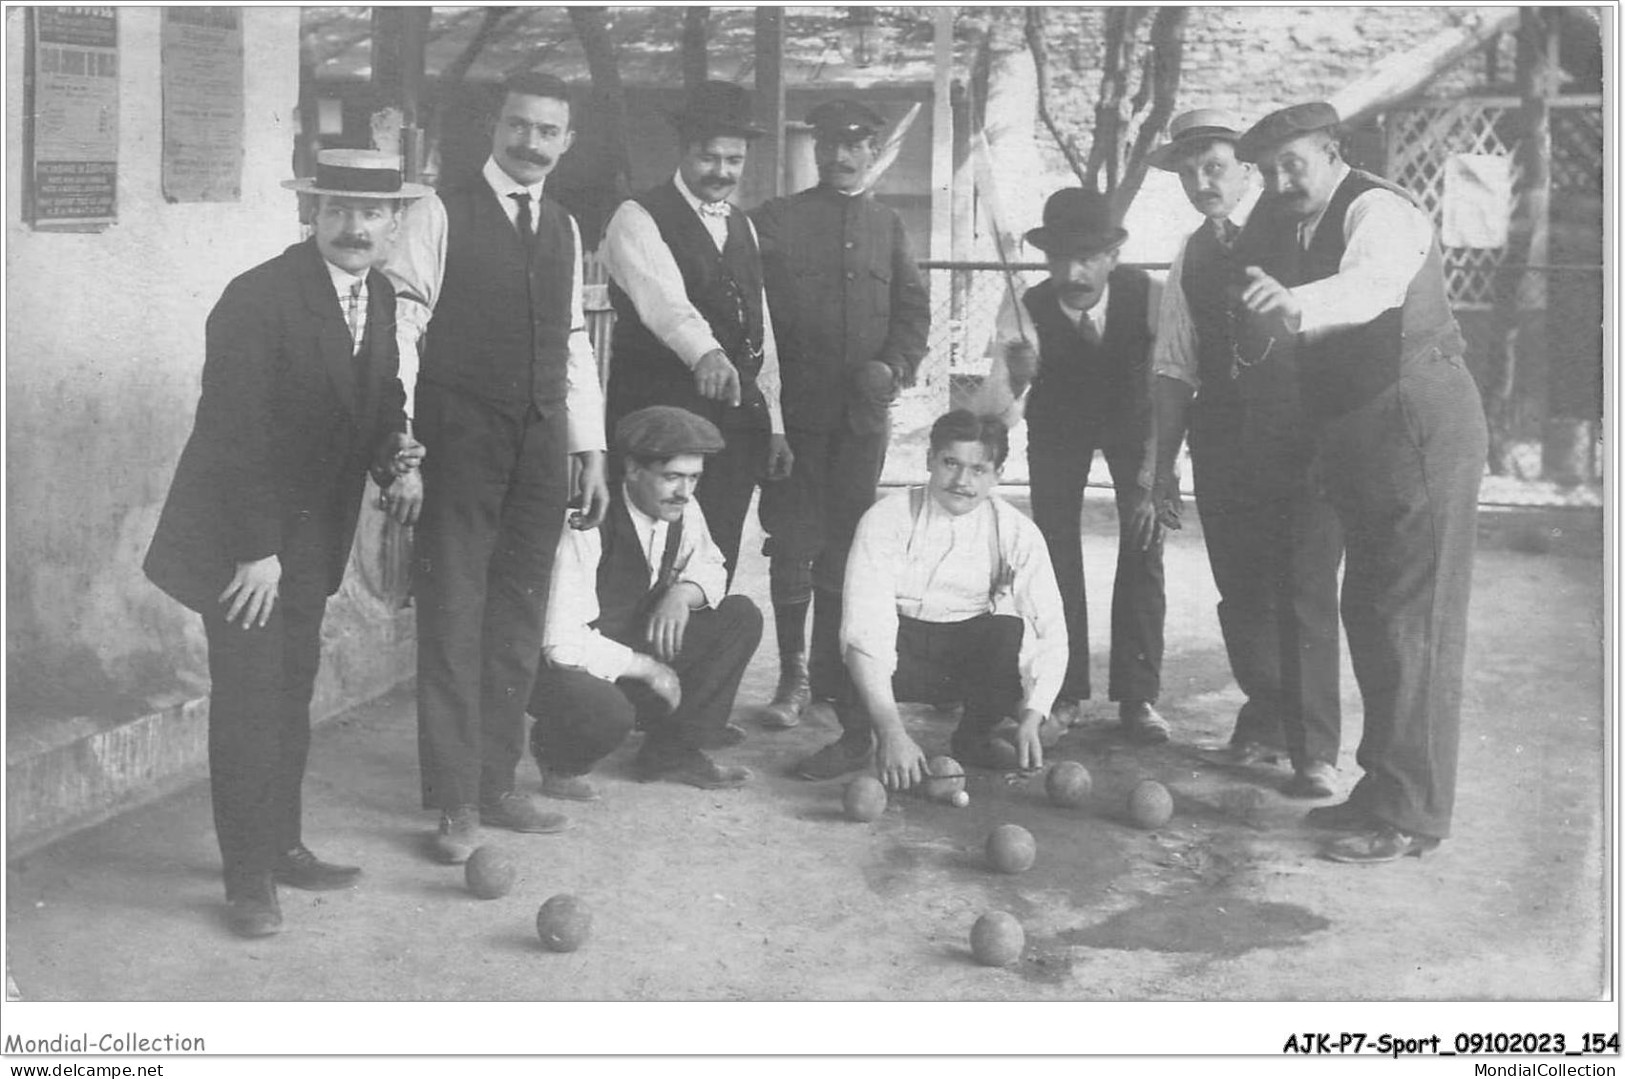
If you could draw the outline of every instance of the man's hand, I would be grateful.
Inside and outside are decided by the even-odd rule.
[[[669,588],[654,607],[645,629],[645,639],[652,647],[657,658],[665,663],[673,662],[681,650],[691,610],[688,601],[688,590],[680,582],[676,586]]]
[[[386,441],[380,453],[380,470],[398,476],[417,471],[421,466],[426,454],[426,448],[406,432],[394,432]]]
[[[1296,332],[1301,321],[1301,306],[1292,291],[1256,266],[1247,266],[1246,270],[1247,282],[1241,296],[1242,303],[1253,313],[1274,323],[1272,336],[1285,336]]]
[[[225,616],[227,623],[235,622],[241,613],[241,629],[263,627],[268,621],[278,597],[278,586],[280,578],[280,563],[276,554],[255,561],[238,563],[233,578],[217,600],[222,604],[230,603]]]
[[[414,525],[419,518],[423,499],[423,483],[421,471],[413,470],[396,476],[389,486],[380,493],[379,504],[392,519],[404,526]]]
[[[1148,550],[1162,540],[1162,525],[1152,491],[1138,488],[1126,527],[1127,538],[1138,550]]]
[[[1030,385],[1036,375],[1038,367],[1038,355],[1035,345],[1024,339],[1010,342],[1005,348],[1004,357],[1011,391],[1016,397],[1020,397]]]
[[[1152,501],[1155,507],[1157,520],[1165,530],[1182,530],[1182,498],[1177,477],[1170,473],[1157,475],[1152,493]]]
[[[573,503],[579,507],[570,517],[570,527],[579,530],[589,530],[598,526],[607,514],[609,495],[605,473],[604,452],[595,450],[578,452],[570,455],[570,488]]]
[[[876,768],[880,779],[889,790],[906,790],[921,782],[926,774],[926,759],[918,744],[904,732],[900,730],[894,734],[877,734]]]
[[[1018,767],[1023,770],[1040,770],[1044,763],[1043,747],[1041,743],[1040,732],[1043,717],[1041,713],[1033,709],[1024,709],[1020,716],[1015,734]]]
[[[721,349],[714,349],[704,354],[693,368],[694,379],[698,392],[707,399],[726,402],[736,408],[742,399],[738,371]]]
[[[638,654],[633,668],[628,671],[626,676],[643,682],[669,705],[673,712],[680,706],[682,697],[681,686],[677,675],[670,667],[649,656]]]
[[[789,478],[793,468],[794,458],[787,439],[784,434],[775,432],[770,435],[766,467],[766,480],[773,482]]]

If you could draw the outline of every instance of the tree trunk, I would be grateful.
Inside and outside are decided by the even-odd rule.
[[[616,49],[608,30],[607,9],[600,7],[569,7],[572,26],[582,44],[592,84],[592,113],[597,121],[598,135],[595,141],[590,190],[574,201],[585,247],[595,249],[603,228],[614,208],[631,193],[630,155],[627,143],[626,99],[619,75]]]
[[[681,45],[682,68],[685,92],[692,93],[697,86],[709,78],[708,53],[708,33],[709,7],[690,7],[685,9]]]
[[[978,192],[984,207],[996,221],[998,239],[993,256],[1015,261],[1019,253],[1019,236],[1040,221],[1042,205],[1033,178],[1044,174],[1034,132],[1037,115],[1037,69],[1025,43],[1026,14],[1022,8],[992,8],[976,68],[972,115],[973,143],[984,138],[990,182]]]

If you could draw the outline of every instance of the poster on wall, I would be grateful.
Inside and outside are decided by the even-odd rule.
[[[162,22],[162,187],[168,202],[231,202],[240,199],[244,135],[244,69],[241,8],[199,6],[164,8]]]
[[[30,217],[36,228],[84,231],[100,230],[116,220],[118,121],[118,60],[116,8],[110,7],[42,7],[34,10],[33,85],[31,118]]]

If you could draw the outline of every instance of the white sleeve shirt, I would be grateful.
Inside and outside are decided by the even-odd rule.
[[[635,651],[599,633],[592,625],[601,615],[596,591],[598,569],[602,552],[601,528],[579,531],[566,525],[560,536],[553,567],[544,627],[542,655],[554,667],[579,669],[610,682],[624,676],[634,661]],[[683,531],[676,558],[679,581],[695,584],[706,597],[706,606],[714,606],[726,592],[726,569],[722,554],[713,540],[698,502],[691,499],[684,510]],[[666,522],[645,516],[629,499],[625,504],[650,568],[650,584],[657,582],[669,528]]]
[[[400,377],[407,394],[406,409],[410,416],[420,364],[419,344],[429,324],[442,289],[447,254],[447,220],[444,204],[436,193],[414,201],[405,211],[391,256],[383,268],[397,290],[397,340],[400,356]],[[569,216],[575,254],[570,300],[571,328],[568,341],[567,394],[568,451],[572,453],[606,449],[604,403],[596,356],[587,333],[582,290],[582,242],[574,216]],[[490,158],[481,173],[516,228],[519,205],[507,194],[525,190],[539,202],[544,184],[525,186],[511,178]]]
[[[637,200],[627,199],[616,209],[607,226],[599,252],[604,267],[631,300],[646,327],[692,369],[706,353],[721,349],[705,318],[689,300],[679,267],[651,215]],[[780,377],[776,341],[764,294],[760,298],[763,321],[762,366],[756,378],[770,415],[771,431],[784,431],[780,398]],[[699,214],[698,201],[678,175],[674,179],[679,192],[701,220],[720,252],[726,241],[726,219]],[[744,219],[758,250],[760,246],[754,224]]]
[[[896,671],[899,616],[930,622],[957,622],[991,613],[1015,613],[1026,625],[1020,660],[1025,708],[1049,714],[1067,670],[1068,646],[1064,613],[1045,541],[1032,521],[995,496],[970,513],[956,516],[944,512],[926,490],[921,493],[921,510],[915,516],[909,491],[894,493],[874,505],[861,519],[850,550],[843,592],[842,655],[856,651],[871,658],[888,678]],[[1011,572],[1007,587],[1000,588],[1001,573],[995,557]]]
[[[1152,356],[1152,374],[1186,382],[1195,390],[1200,388],[1197,333],[1183,285],[1184,265],[1189,236],[1180,245],[1168,273],[1157,314],[1158,322]],[[1254,184],[1226,218],[1240,229],[1244,227],[1262,195],[1262,189]],[[1201,228],[1217,230],[1219,225],[1209,218]]]

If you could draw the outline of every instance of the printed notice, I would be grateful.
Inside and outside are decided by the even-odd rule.
[[[98,229],[116,220],[118,117],[118,61],[116,8],[110,7],[42,7],[35,10],[34,81],[32,133],[31,217],[37,228]]]
[[[162,20],[163,194],[169,202],[228,202],[240,199],[244,132],[244,67],[240,8],[201,7],[165,7]]]

